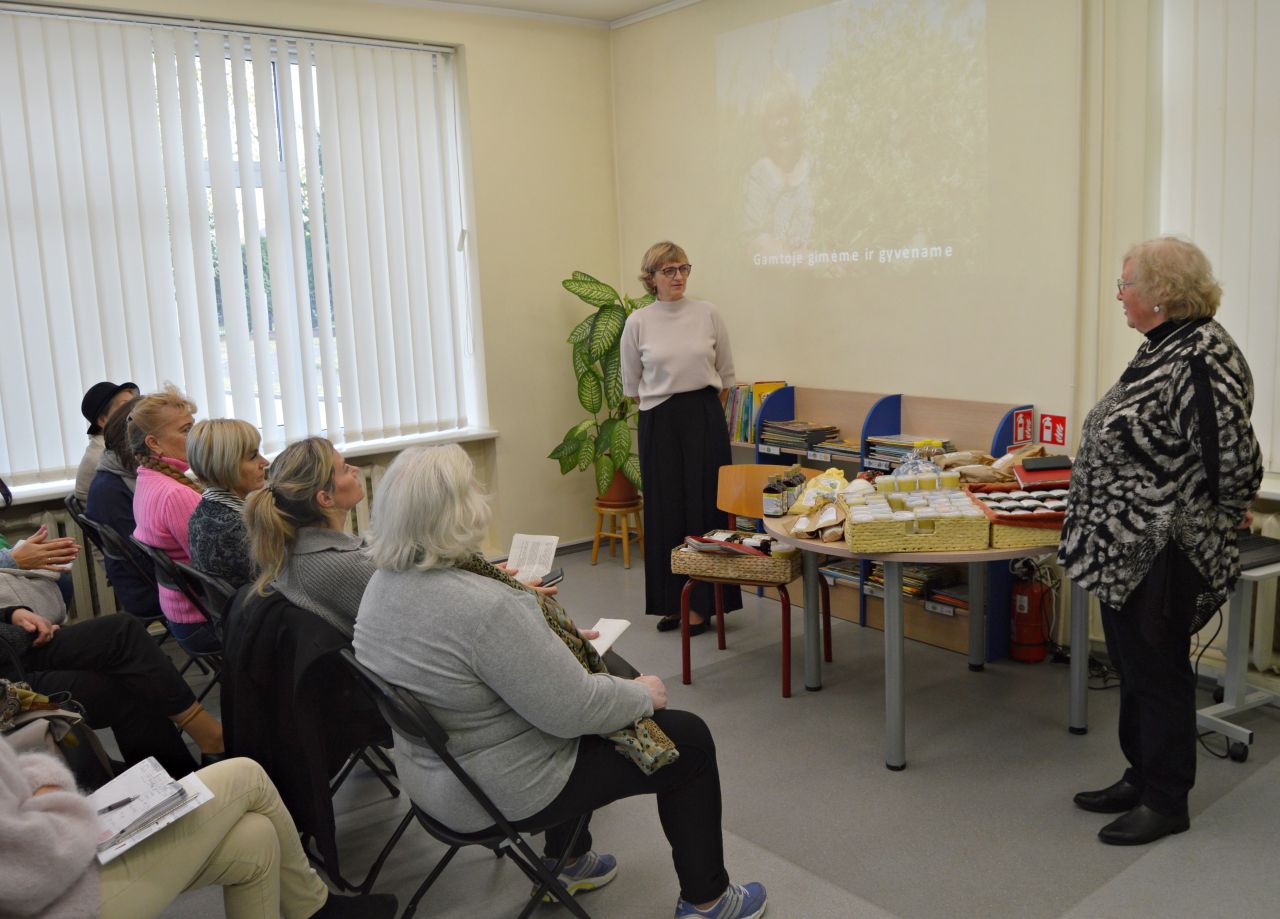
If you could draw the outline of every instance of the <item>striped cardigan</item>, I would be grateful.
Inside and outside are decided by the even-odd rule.
[[[1153,560],[1171,542],[1180,549],[1204,581],[1204,588],[1194,599],[1196,629],[1222,605],[1240,571],[1235,532],[1262,480],[1261,454],[1250,422],[1254,385],[1246,360],[1228,333],[1213,319],[1165,322],[1152,331],[1118,381],[1087,415],[1074,468],[1058,558],[1070,578],[1109,605],[1119,609],[1152,567]]]

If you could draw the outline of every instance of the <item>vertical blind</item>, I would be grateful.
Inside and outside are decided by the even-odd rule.
[[[71,476],[86,443],[79,398],[96,380],[135,380],[145,391],[172,380],[210,417],[235,416],[259,425],[267,452],[305,435],[323,433],[341,445],[477,426],[477,376],[451,54],[443,51],[0,11],[0,245],[0,327],[7,340],[0,363],[0,473],[16,485]]]
[[[1199,244],[1208,255],[1223,286],[1223,301],[1217,317],[1245,352],[1256,383],[1253,422],[1269,471],[1280,471],[1280,129],[1280,3],[1269,0],[1166,0],[1164,7],[1161,217],[1162,231],[1184,235]]]

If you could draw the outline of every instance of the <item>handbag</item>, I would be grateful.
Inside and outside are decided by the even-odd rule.
[[[67,763],[81,788],[96,789],[115,776],[110,761],[96,734],[87,723],[69,693],[58,693],[52,698],[34,691],[29,684],[0,678],[0,733],[17,752],[40,752],[58,755]]]

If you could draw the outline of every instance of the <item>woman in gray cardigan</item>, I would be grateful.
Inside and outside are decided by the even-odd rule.
[[[387,470],[374,501],[370,557],[377,570],[366,589],[356,621],[354,647],[360,661],[392,683],[415,693],[445,729],[460,762],[519,830],[546,833],[545,855],[552,860],[565,853],[575,818],[623,797],[654,793],[680,883],[675,916],[744,919],[764,914],[765,893],[761,884],[731,885],[723,862],[720,787],[714,742],[706,725],[695,714],[666,710],[666,689],[656,675],[625,679],[608,674],[559,607],[485,562],[478,552],[491,516],[465,451],[453,446],[407,449]],[[490,820],[432,752],[395,737],[398,774],[415,803],[457,831],[485,829]],[[581,835],[561,876],[573,893],[601,887],[616,875],[616,859],[591,851],[590,833]]]

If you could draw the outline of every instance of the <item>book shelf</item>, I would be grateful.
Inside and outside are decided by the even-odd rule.
[[[867,437],[905,433],[945,437],[959,450],[976,448],[999,458],[1013,445],[1015,411],[1033,408],[1026,404],[994,403],[901,394],[883,394],[787,386],[769,393],[755,417],[755,443],[734,445],[753,449],[755,463],[778,463],[783,456],[799,457],[804,465],[838,466],[858,472],[867,469],[889,472],[889,464],[869,460]],[[862,452],[858,465],[814,450],[792,450],[759,443],[763,422],[798,420],[835,424],[845,439],[857,439]],[[923,600],[905,596],[906,636],[952,650],[965,652],[968,639],[967,610],[953,609],[950,615],[927,609]],[[1008,656],[1012,575],[1006,562],[989,563],[987,570],[987,597],[986,660],[995,660]],[[832,615],[882,629],[883,615],[882,600],[864,590],[851,590],[832,591]],[[862,581],[866,583],[868,565],[864,564]]]

